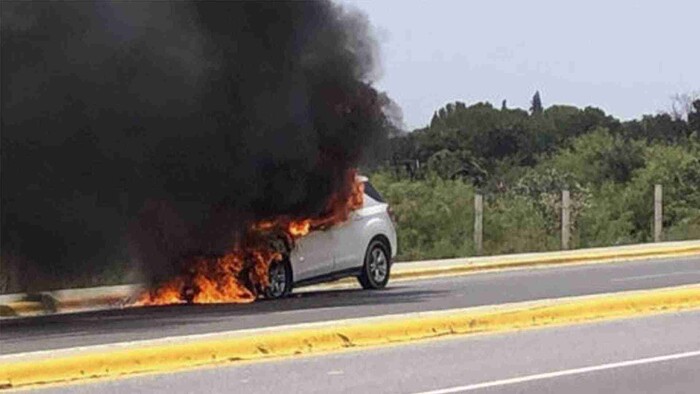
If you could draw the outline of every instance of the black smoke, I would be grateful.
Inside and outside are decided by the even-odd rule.
[[[342,187],[348,169],[357,166],[374,141],[383,140],[387,123],[378,94],[369,85],[376,62],[376,47],[364,17],[326,1],[284,2],[93,2],[1,2],[1,120],[2,268],[16,289],[62,286],[75,278],[96,275],[109,266],[126,270],[134,262],[150,280],[160,280],[180,269],[178,257],[193,253],[220,254],[232,245],[243,226],[251,220],[282,214],[305,216],[321,213],[331,193]]]

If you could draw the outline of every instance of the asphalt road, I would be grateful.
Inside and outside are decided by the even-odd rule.
[[[251,393],[426,393],[435,394],[456,392],[506,393],[696,393],[700,384],[700,311],[695,311],[525,331],[428,341],[412,344],[274,361],[250,363],[224,367],[200,369],[168,374],[142,376],[125,379],[59,387],[38,391],[42,393],[192,393],[199,392],[222,393],[238,392]]]
[[[137,308],[4,320],[0,321],[0,353],[5,354],[164,337],[309,322],[496,304],[511,302],[700,283],[700,256],[672,259],[647,260],[632,262],[520,270],[427,280],[396,282],[383,291],[341,290],[301,294],[285,300],[261,302],[245,305],[185,305],[166,307]]]

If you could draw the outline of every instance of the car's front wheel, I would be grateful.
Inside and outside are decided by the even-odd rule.
[[[264,293],[266,298],[271,299],[276,299],[283,298],[290,294],[292,287],[292,276],[291,267],[288,261],[278,261],[271,263],[268,272],[268,285]]]
[[[389,278],[391,265],[390,256],[386,246],[379,240],[373,240],[370,244],[367,250],[363,267],[361,273],[357,278],[364,289],[382,289],[387,285]]]

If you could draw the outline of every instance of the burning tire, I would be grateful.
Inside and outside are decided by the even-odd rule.
[[[364,289],[383,289],[387,284],[390,276],[391,260],[391,256],[385,244],[379,240],[373,240],[370,244],[367,250],[363,267],[360,276],[357,278]]]
[[[283,298],[290,294],[292,287],[292,275],[291,266],[288,261],[273,262],[270,266],[268,272],[269,284],[264,291],[264,294],[267,299],[276,299]]]

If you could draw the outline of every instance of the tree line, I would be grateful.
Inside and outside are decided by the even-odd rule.
[[[403,258],[445,257],[469,254],[472,247],[469,243],[467,216],[456,221],[456,209],[465,209],[464,215],[469,215],[469,205],[453,201],[477,192],[485,194],[491,217],[486,212],[485,237],[487,252],[494,253],[555,249],[558,245],[557,239],[560,191],[569,188],[573,199],[574,246],[584,247],[648,241],[651,237],[652,191],[654,182],[664,184],[666,239],[700,238],[700,99],[686,100],[682,111],[645,115],[637,119],[624,121],[608,114],[600,108],[559,105],[544,107],[540,92],[535,92],[529,110],[508,107],[505,100],[498,109],[486,101],[468,105],[459,101],[450,103],[436,110],[428,126],[410,132],[398,133],[390,141],[383,164],[372,169],[373,179],[384,189],[403,223],[399,223],[400,236],[409,249]],[[449,227],[454,227],[441,232],[438,226]],[[489,249],[489,230],[492,242]]]

